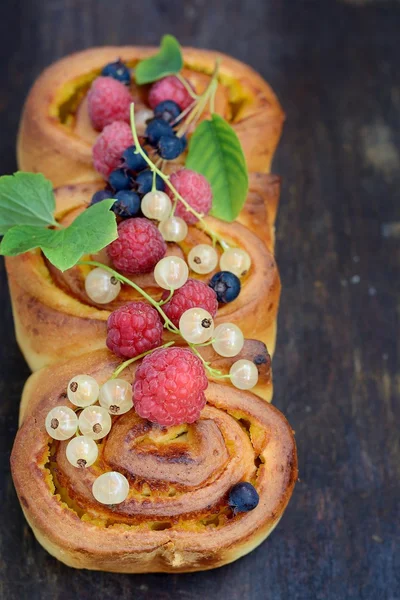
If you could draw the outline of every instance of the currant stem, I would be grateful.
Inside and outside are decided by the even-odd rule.
[[[185,88],[186,90],[189,94],[194,100],[197,100],[199,97],[196,93],[191,87],[190,85],[181,73],[177,73],[176,76]]]
[[[135,153],[139,153],[149,166],[151,170],[160,176],[160,177],[171,190],[176,198],[185,206],[185,208],[195,216],[201,224],[203,228],[212,239],[218,241],[224,248],[223,244],[228,245],[210,228],[204,220],[202,215],[192,208],[184,198],[178,192],[170,181],[169,176],[164,173],[156,166],[142,149],[137,135],[134,117],[134,103],[131,103],[130,110],[131,128],[135,146]]]
[[[169,347],[175,344],[175,341],[171,341],[169,342],[157,347],[142,353],[142,354],[136,356],[121,363],[113,373],[110,379],[114,379],[117,378],[120,373],[127,367],[134,362],[144,357],[150,353],[156,350]]]
[[[176,334],[180,335],[179,329],[173,324],[161,308],[159,303],[143,290],[139,286],[129,279],[125,277],[110,267],[96,261],[81,261],[77,264],[83,265],[84,264],[100,268],[109,272],[117,279],[122,282],[130,286],[140,293],[159,313],[162,317],[167,327],[171,331]]]
[[[162,306],[167,303],[171,299],[173,295],[175,290],[173,289],[171,289],[166,299],[164,300],[159,301],[159,306]]]
[[[209,366],[210,365],[202,356],[198,351],[195,345],[190,343],[188,344],[194,354],[200,359],[204,366],[210,374],[212,377],[220,379],[227,378],[231,379],[230,378],[230,374],[224,374],[220,371]],[[206,344],[201,344],[204,345]]]

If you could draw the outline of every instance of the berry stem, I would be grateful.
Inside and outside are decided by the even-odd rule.
[[[149,166],[151,170],[160,176],[160,177],[171,190],[176,198],[184,205],[186,209],[194,215],[198,220],[203,228],[212,239],[212,240],[220,243],[224,249],[224,246],[229,247],[223,239],[209,227],[203,218],[203,215],[194,210],[184,198],[178,192],[170,181],[169,176],[162,172],[152,161],[142,149],[137,135],[134,117],[134,103],[131,103],[130,110],[131,128],[135,146],[135,153],[139,153]]]
[[[182,73],[177,73],[176,76],[177,78],[182,84],[191,97],[195,100],[198,100],[199,97],[187,81],[181,74]]]
[[[121,363],[113,373],[110,379],[114,379],[118,377],[118,376],[123,370],[134,362],[142,358],[156,350],[169,347],[175,344],[173,340],[162,345],[142,353],[136,356]]]
[[[164,300],[160,300],[158,304],[160,305],[158,306],[162,306],[167,303],[171,299],[173,295],[175,290],[173,289],[171,289],[166,299]]]
[[[117,279],[121,282],[126,284],[130,286],[140,293],[153,307],[157,310],[164,320],[165,324],[169,330],[176,334],[180,335],[179,329],[173,324],[161,308],[159,303],[143,290],[135,283],[122,275],[110,267],[96,261],[81,261],[77,264],[84,265],[82,264],[98,267],[109,272]]]
[[[205,361],[201,354],[197,349],[195,345],[194,345],[190,343],[188,344],[192,351],[201,361],[212,377],[220,379],[226,378],[230,379],[230,374],[223,374],[220,370],[214,369],[211,367],[209,362]]]

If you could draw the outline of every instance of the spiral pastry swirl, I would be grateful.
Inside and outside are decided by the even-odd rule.
[[[90,125],[86,102],[86,94],[92,82],[100,73],[103,66],[119,57],[132,68],[138,61],[156,54],[157,48],[125,46],[89,49],[66,57],[47,68],[37,80],[29,93],[21,120],[18,139],[18,162],[20,170],[41,172],[57,186],[99,179],[92,165],[91,149],[97,134]],[[249,171],[269,171],[270,164],[281,133],[284,114],[276,97],[269,85],[249,66],[224,54],[192,48],[183,48],[184,67],[183,74],[198,92],[204,91],[208,84],[217,58],[221,59],[219,84],[216,96],[215,110],[232,124],[241,142],[246,158]],[[133,87],[132,92],[138,106],[144,103],[143,90]]]
[[[77,469],[67,462],[65,452],[66,442],[50,441],[44,426],[46,414],[55,406],[68,404],[65,394],[67,383],[77,372],[87,372],[101,384],[110,377],[117,363],[115,357],[105,351],[98,351],[36,372],[27,382],[21,406],[21,425],[15,441],[11,460],[14,483],[25,515],[39,541],[49,552],[68,565],[76,567],[128,573],[149,572],[184,572],[214,568],[235,560],[262,542],[278,522],[290,498],[297,475],[296,449],[291,428],[279,411],[250,393],[211,381],[206,391],[207,403],[198,421],[194,424],[162,428],[139,417],[133,410],[114,419],[111,431],[99,444],[98,460],[88,469]],[[106,506],[96,502],[91,490],[94,479],[106,471],[119,471],[129,480],[129,494],[125,501],[118,505]],[[253,483],[260,497],[259,505],[252,512],[235,514],[228,504],[228,494],[233,485],[243,480]],[[130,381],[134,378],[134,365],[122,375]]]
[[[124,285],[116,301],[106,305],[95,305],[85,292],[85,278],[89,272],[90,267],[78,266],[61,273],[47,261],[40,252],[30,252],[14,257],[7,257],[6,261],[17,339],[23,353],[32,370],[96,349],[104,348],[106,333],[106,323],[111,311],[130,301],[142,299],[138,292]],[[219,308],[215,324],[232,321],[241,328],[246,338],[262,340],[272,355],[275,346],[276,324],[280,293],[280,279],[273,253],[273,233],[279,187],[278,179],[265,174],[253,174],[250,179],[250,189],[247,203],[240,217],[242,222],[227,223],[207,216],[208,224],[230,244],[245,249],[251,257],[252,265],[249,272],[242,280],[242,289],[236,300]],[[98,183],[65,186],[56,190],[57,217],[63,225],[67,225],[88,205]],[[168,253],[186,258],[190,248],[202,243],[211,243],[206,234],[194,226],[190,226],[187,238],[180,245],[168,243]],[[162,290],[156,285],[153,274],[135,276],[134,281],[154,298],[161,298]],[[107,252],[103,251],[99,256],[89,257],[104,263],[108,262]],[[191,274],[208,282],[213,273],[203,276]]]

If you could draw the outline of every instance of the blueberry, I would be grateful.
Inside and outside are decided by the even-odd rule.
[[[124,165],[126,168],[135,172],[139,172],[148,167],[148,165],[143,157],[139,153],[135,154],[136,146],[132,145],[123,152],[122,156]],[[147,152],[143,149],[143,150],[147,156]]]
[[[154,112],[156,118],[160,118],[169,123],[173,122],[177,118],[181,112],[181,110],[178,104],[171,100],[165,100],[160,103],[155,107]]]
[[[102,69],[101,76],[109,76],[117,80],[126,85],[130,85],[131,81],[131,75],[129,69],[120,59],[116,61],[108,64]]]
[[[112,209],[115,214],[123,218],[129,218],[134,217],[138,215],[140,211],[141,200],[137,193],[131,190],[122,190],[115,193],[116,202],[113,204]]]
[[[153,182],[153,172],[149,169],[141,172],[137,175],[136,180],[138,194],[139,193],[143,195],[151,191]],[[163,181],[159,175],[156,175],[156,189],[162,191],[164,190],[165,186]]]
[[[154,147],[156,147],[159,141],[162,136],[173,136],[174,132],[171,126],[167,122],[162,119],[158,118],[159,119],[153,119],[148,123],[145,134],[149,143]]]
[[[183,151],[185,147],[185,144],[182,139],[176,136],[162,136],[158,143],[158,152],[161,158],[168,160],[176,159]]]
[[[91,206],[106,199],[114,198],[113,197],[113,193],[106,189],[102,189],[104,190],[99,190],[93,194],[89,207],[90,206]]]
[[[123,168],[119,168],[111,172],[108,179],[109,184],[113,190],[117,191],[130,189],[132,186],[132,181],[131,177],[127,171]]]
[[[216,292],[218,301],[220,303],[228,303],[236,299],[240,292],[241,288],[240,279],[234,274],[228,271],[221,271],[214,274],[209,283],[209,286]]]
[[[253,510],[258,505],[259,501],[259,496],[256,490],[253,485],[247,482],[241,482],[234,485],[231,489],[229,493],[229,505],[234,509],[234,513],[243,512],[247,512]]]

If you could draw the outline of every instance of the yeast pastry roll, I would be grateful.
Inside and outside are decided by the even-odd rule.
[[[252,550],[265,539],[278,523],[290,498],[297,476],[296,448],[291,428],[280,411],[251,394],[211,381],[206,391],[207,403],[195,424],[162,428],[140,418],[133,410],[113,419],[111,431],[99,446],[99,457],[93,465],[85,469],[76,468],[67,461],[65,453],[66,442],[51,441],[44,426],[47,413],[55,406],[69,404],[65,392],[69,380],[80,371],[92,375],[100,383],[108,380],[119,361],[107,351],[97,351],[45,369],[32,375],[25,387],[21,407],[21,425],[16,438],[11,458],[13,479],[23,511],[38,541],[51,554],[71,567],[126,573],[164,572],[175,573],[212,569],[233,561]],[[111,469],[122,473],[129,480],[129,495],[123,503],[111,506],[102,505],[94,499],[91,489],[94,478]],[[261,499],[255,510],[235,515],[228,503],[228,494],[233,485],[243,480],[252,482]],[[135,363],[120,375],[132,382]]]
[[[88,115],[86,97],[89,87],[105,65],[119,58],[133,68],[140,60],[154,55],[158,49],[153,47],[122,46],[114,47],[94,48],[70,55],[48,67],[35,82],[26,101],[20,125],[17,146],[19,168],[24,171],[41,172],[57,186],[99,179],[92,165],[92,147],[98,135],[91,126]],[[229,56],[213,51],[190,48],[183,48],[184,68],[182,73],[199,94],[207,87],[217,58],[221,59],[218,90],[216,95],[215,110],[232,125],[241,142],[250,172],[269,172],[272,159],[281,134],[284,115],[276,96],[263,78],[247,65]],[[148,87],[132,84],[132,94],[138,107],[145,106]]]
[[[17,339],[21,349],[31,369],[36,370],[46,365],[97,349],[104,348],[106,336],[106,323],[111,311],[130,301],[142,299],[140,295],[130,287],[124,286],[116,301],[106,305],[95,305],[85,293],[84,281],[91,267],[83,266],[75,267],[63,273],[54,268],[38,250],[13,257],[7,257],[6,261]],[[230,245],[244,248],[250,255],[252,264],[249,273],[241,280],[242,286],[239,296],[232,302],[219,307],[216,323],[233,322],[241,328],[246,338],[261,340],[272,354],[275,346],[276,324],[280,292],[280,279],[273,252],[274,223],[276,211],[279,182],[275,177],[265,174],[256,174],[251,177],[250,193],[241,217],[241,222],[227,223],[210,217],[206,219],[212,229],[221,234]],[[56,217],[64,224],[69,224],[89,203],[99,184],[94,183],[64,185],[56,190],[57,210]],[[168,253],[186,258],[191,247],[201,243],[209,243],[209,238],[198,228],[190,225],[188,237],[180,244],[168,244]],[[156,286],[153,274],[134,276],[134,280],[153,297],[160,298],[163,291]],[[99,256],[91,257],[107,265],[108,261],[107,253],[102,251]],[[209,281],[213,273],[203,276],[192,273],[189,275]]]

